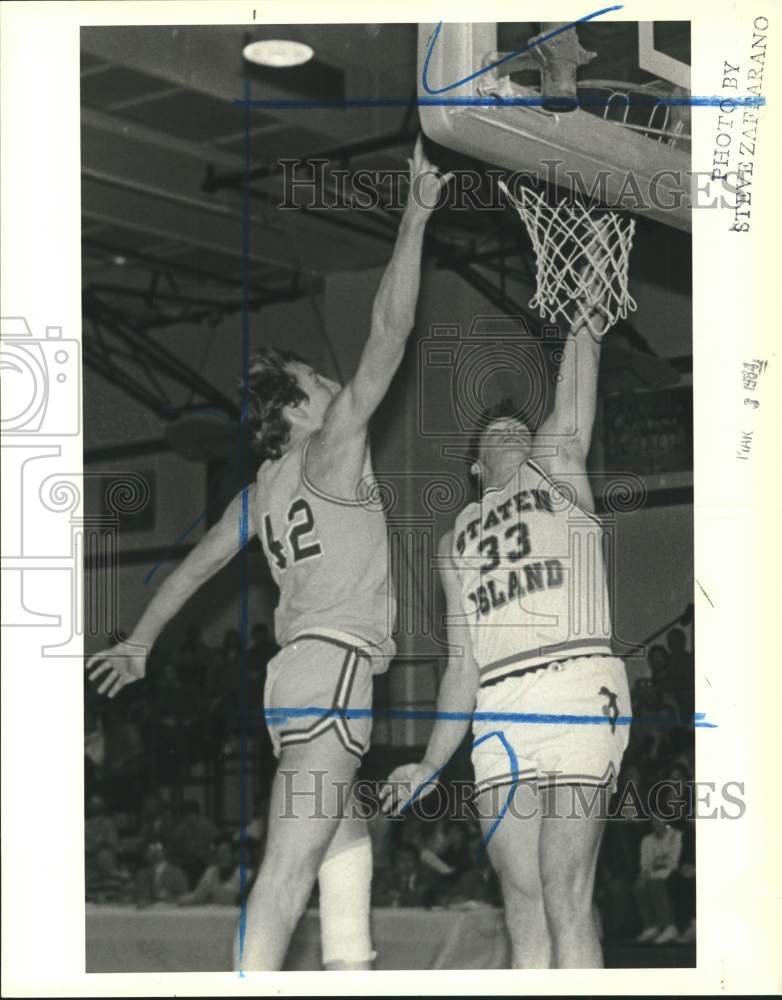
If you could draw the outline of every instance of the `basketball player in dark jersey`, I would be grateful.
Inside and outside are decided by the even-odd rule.
[[[396,768],[383,792],[386,811],[437,775],[461,743],[474,712],[472,756],[477,790],[476,803],[490,857],[501,883],[514,968],[592,968],[603,964],[592,907],[595,867],[605,819],[605,806],[627,744],[630,701],[623,661],[612,655],[610,611],[603,559],[603,528],[594,515],[594,502],[586,468],[596,407],[600,346],[605,323],[599,310],[591,316],[599,337],[578,320],[565,343],[553,408],[534,436],[515,413],[496,415],[483,429],[472,471],[480,483],[480,501],[469,504],[440,542],[438,561],[447,601],[448,635],[451,651],[438,698],[438,716],[422,762]]]
[[[391,635],[395,612],[384,517],[373,495],[367,424],[399,367],[414,320],[425,226],[450,175],[441,176],[426,159],[420,138],[410,161],[411,188],[394,251],[375,298],[369,337],[353,379],[343,388],[290,354],[266,349],[255,357],[248,372],[252,420],[263,461],[254,484],[234,499],[220,520],[161,586],[128,640],[89,659],[90,675],[110,697],[144,675],[147,654],[162,629],[196,589],[231,560],[248,538],[258,533],[280,592],[274,627],[282,650],[269,664],[266,686],[266,714],[279,765],[272,789],[267,843],[264,858],[236,936],[235,965],[248,970],[280,970],[293,932],[318,878],[324,963],[327,968],[370,968],[373,955],[369,932],[371,855],[366,826],[349,808],[350,787],[370,737],[372,673],[384,671],[395,649]]]

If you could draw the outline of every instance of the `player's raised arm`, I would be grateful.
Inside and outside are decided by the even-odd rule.
[[[586,320],[587,304],[581,306],[582,318],[574,323],[565,341],[552,410],[536,432],[535,445],[544,447],[549,455],[536,456],[536,460],[548,473],[573,477],[567,480],[577,494],[579,505],[590,510],[594,508],[594,502],[586,474],[586,460],[590,448],[596,411],[600,355],[602,339],[608,328],[599,303],[589,310],[593,332]]]
[[[91,656],[86,665],[90,679],[99,684],[99,692],[114,697],[125,685],[144,677],[148,653],[163,628],[202,585],[232,559],[256,532],[252,513],[255,502],[256,486],[252,484],[244,489],[231,501],[220,520],[209,530],[190,553],[164,581],[150,602],[128,640]]]
[[[438,694],[437,716],[422,762],[400,766],[392,772],[381,794],[384,812],[389,812],[413,794],[418,786],[434,778],[443,769],[459,746],[470,724],[479,684],[479,670],[472,653],[471,641],[463,610],[460,584],[451,552],[453,532],[449,531],[442,539],[439,546],[440,575],[446,595],[447,609],[447,640],[450,647],[449,660]]]
[[[373,305],[369,336],[354,377],[339,395],[326,418],[321,437],[330,441],[363,432],[370,418],[384,396],[402,360],[407,339],[413,328],[420,283],[421,259],[425,228],[442,190],[451,178],[451,174],[441,175],[427,159],[419,135],[412,158],[407,159],[410,169],[410,190],[391,259],[383,275]]]

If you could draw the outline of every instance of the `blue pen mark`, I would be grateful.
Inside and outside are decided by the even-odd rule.
[[[421,76],[421,84],[427,95],[419,95],[416,99],[418,106],[487,107],[540,107],[545,99],[542,95],[442,97],[442,95],[454,90],[489,72],[546,41],[576,26],[622,9],[624,5],[613,5],[595,11],[537,38],[526,46],[518,49],[456,81],[437,88],[431,86],[428,79],[430,61],[442,29],[443,21],[438,23],[429,41]],[[274,110],[294,110],[368,108],[378,107],[407,109],[410,104],[410,97],[389,97],[385,98],[310,99],[265,99],[249,101],[235,100],[234,104]],[[719,95],[693,96],[671,95],[660,97],[638,93],[629,97],[628,106],[684,106],[719,107],[725,98]],[[762,107],[767,104],[764,96],[736,96],[730,99],[736,107]],[[604,107],[605,101],[599,97],[591,98],[584,96],[579,102],[579,107]]]
[[[207,512],[205,510],[172,544],[172,549],[185,540],[190,534],[207,516]],[[144,584],[148,584],[163,564],[168,558],[168,554],[155,563],[153,567],[148,571],[143,580]]]
[[[473,742],[471,749],[475,748],[487,740],[495,737],[500,740],[508,756],[510,773],[513,779],[504,804],[491,826],[482,838],[482,848],[485,849],[509,807],[510,802],[518,782],[519,770],[518,759],[514,750],[501,730],[496,730],[482,736]],[[443,765],[418,785],[411,796],[398,811],[398,815],[402,815],[409,810],[416,801],[425,794],[428,786],[436,781],[447,765]]]
[[[440,774],[444,771],[447,764],[445,764],[435,771],[416,788],[411,796],[400,809],[398,814],[402,815],[424,794],[428,785],[436,781]]]
[[[513,779],[503,805],[494,821],[482,838],[482,846],[485,850],[509,807],[510,803],[519,781],[519,767],[517,755],[504,734],[501,730],[496,730],[483,735],[472,743],[471,750],[487,740],[495,737],[499,739],[508,757],[510,773]]]
[[[258,99],[247,101],[238,99],[232,102],[233,106],[257,109],[294,111],[299,110],[341,110],[363,108],[394,108],[407,109],[412,101],[409,97],[391,97],[387,98],[307,99]],[[501,108],[512,107],[541,107],[545,98],[539,94],[513,96],[487,95],[458,97],[418,96],[415,101],[419,107],[429,106]],[[719,107],[726,97],[720,95],[688,96],[675,95],[654,96],[635,93],[629,96],[627,107],[669,106],[674,107]],[[729,99],[736,107],[757,108],[766,106],[766,98],[762,96],[735,95]],[[586,96],[578,100],[581,107],[605,107],[605,100],[599,97],[590,98]]]
[[[422,720],[473,721],[518,724],[585,725],[612,725],[618,726],[645,725],[666,728],[688,728],[689,721],[676,723],[667,719],[650,716],[639,716],[621,715],[613,719],[603,715],[587,715],[544,713],[487,712],[447,712],[433,709],[383,708],[347,708],[338,713],[347,719],[375,718],[397,720]],[[280,726],[292,718],[325,718],[334,714],[333,706],[323,707],[316,706],[292,707],[268,707],[262,710],[269,726]],[[693,713],[692,724],[700,728],[718,728],[717,724],[706,720],[706,713]]]
[[[430,60],[444,23],[440,21],[432,34],[422,70],[421,84],[428,94],[441,94],[457,88],[491,71],[500,65],[530,50],[544,42],[580,24],[588,22],[609,13],[623,9],[623,5],[616,5],[600,9],[577,20],[536,38],[528,45],[507,54],[500,59],[478,70],[459,80],[436,89],[431,87],[428,82],[428,69]]]

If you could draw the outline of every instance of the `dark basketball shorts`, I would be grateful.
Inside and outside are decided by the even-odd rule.
[[[317,635],[301,635],[285,647],[269,662],[264,697],[266,720],[275,754],[278,758],[283,748],[311,742],[333,731],[347,751],[361,759],[369,745],[372,727],[372,674],[370,657],[359,648],[342,641]]]

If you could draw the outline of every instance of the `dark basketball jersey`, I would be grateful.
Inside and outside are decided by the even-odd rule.
[[[297,636],[319,634],[368,649],[375,673],[384,671],[395,650],[392,634],[395,620],[395,598],[390,572],[386,525],[382,506],[372,488],[374,482],[368,450],[363,477],[354,497],[339,498],[329,495],[310,480],[305,470],[309,437],[276,461],[266,461],[258,471],[256,520],[261,541],[280,594],[275,614],[276,637],[281,646],[293,642]]]
[[[603,557],[604,530],[598,519],[568,502],[536,464],[527,460],[504,488],[486,490],[480,501],[472,503],[456,518],[452,552],[459,576],[464,614],[469,625],[473,651],[483,682],[522,668],[563,658],[611,652],[611,620]]]

